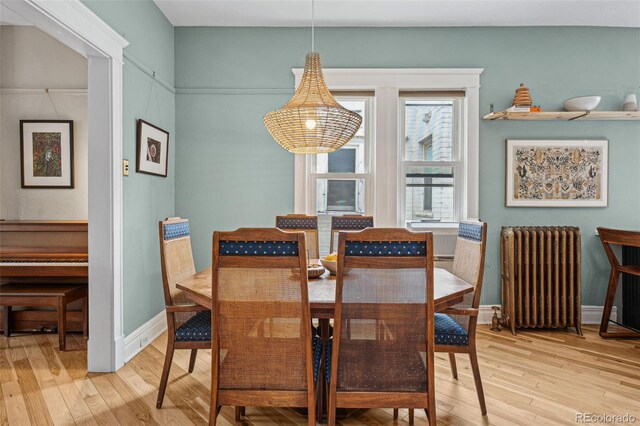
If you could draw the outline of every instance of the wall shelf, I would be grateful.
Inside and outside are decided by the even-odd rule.
[[[525,112],[510,112],[505,111],[501,112],[495,112],[485,115],[482,119],[491,121],[498,120],[544,121],[554,120],[565,121],[571,121],[575,120],[579,121],[606,120],[640,120],[640,111],[577,111],[573,112],[561,111]]]

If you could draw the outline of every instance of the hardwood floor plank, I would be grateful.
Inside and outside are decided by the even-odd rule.
[[[32,367],[27,358],[13,362],[17,374],[20,387],[31,423],[37,425],[53,425],[53,421],[50,414],[37,381],[32,371]]]
[[[488,412],[487,416],[481,416],[468,356],[457,356],[459,381],[452,378],[447,354],[436,354],[436,377],[437,421],[438,425],[575,425],[576,412],[586,411],[598,414],[632,414],[640,419],[640,353],[637,341],[600,339],[597,326],[583,326],[584,336],[578,336],[572,331],[550,330],[520,331],[516,337],[507,332],[493,333],[484,325],[478,329],[478,353]],[[87,373],[85,343],[81,336],[68,335],[67,347],[73,350],[58,353],[55,335],[23,335],[6,339],[0,336],[0,424],[110,424],[178,425],[205,424],[209,414],[210,350],[199,350],[194,372],[188,374],[189,351],[179,350],[175,353],[163,409],[155,409],[155,400],[166,347],[166,334],[163,334],[115,374]],[[272,407],[247,407],[247,415],[236,424],[233,407],[223,407],[218,418],[218,425],[270,426],[274,425],[307,426],[306,417],[291,409]],[[338,424],[344,426],[395,426],[408,424],[408,410],[402,409],[398,420],[393,420],[391,409],[355,410],[348,417],[338,417]],[[424,411],[415,410],[415,425],[422,426],[428,424]],[[44,412],[50,416],[50,422],[34,414]]]
[[[4,382],[1,384],[3,396],[7,413],[8,424],[13,425],[31,425],[31,423],[19,383],[17,380],[16,381]]]

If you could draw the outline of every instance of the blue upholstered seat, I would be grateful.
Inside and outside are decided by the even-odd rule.
[[[192,317],[178,328],[176,331],[176,341],[211,341],[211,311],[199,311]]]
[[[314,382],[317,383],[319,372],[321,362],[322,350],[322,339],[318,336],[314,336],[312,341],[313,351],[313,364],[314,378]]]
[[[327,383],[329,383],[331,374],[332,344],[333,338],[329,338],[327,342],[327,345],[325,349],[325,357],[326,371],[325,369],[326,379]]]
[[[467,332],[461,325],[448,315],[440,313],[434,313],[435,333],[435,345],[456,345],[467,346],[469,343],[469,337]]]

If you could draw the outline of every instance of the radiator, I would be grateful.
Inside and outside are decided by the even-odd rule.
[[[560,328],[575,327],[577,333],[581,335],[581,240],[579,228],[575,227],[502,227],[500,240],[502,295],[502,323],[516,335],[516,328]]]

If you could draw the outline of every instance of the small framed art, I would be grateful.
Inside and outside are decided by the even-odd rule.
[[[506,207],[607,207],[608,171],[608,140],[507,140],[506,155]]]
[[[150,174],[165,177],[167,177],[168,163],[169,136],[168,132],[156,126],[141,119],[137,121],[137,159],[136,172]]]
[[[21,153],[21,188],[74,188],[73,120],[20,120]]]

